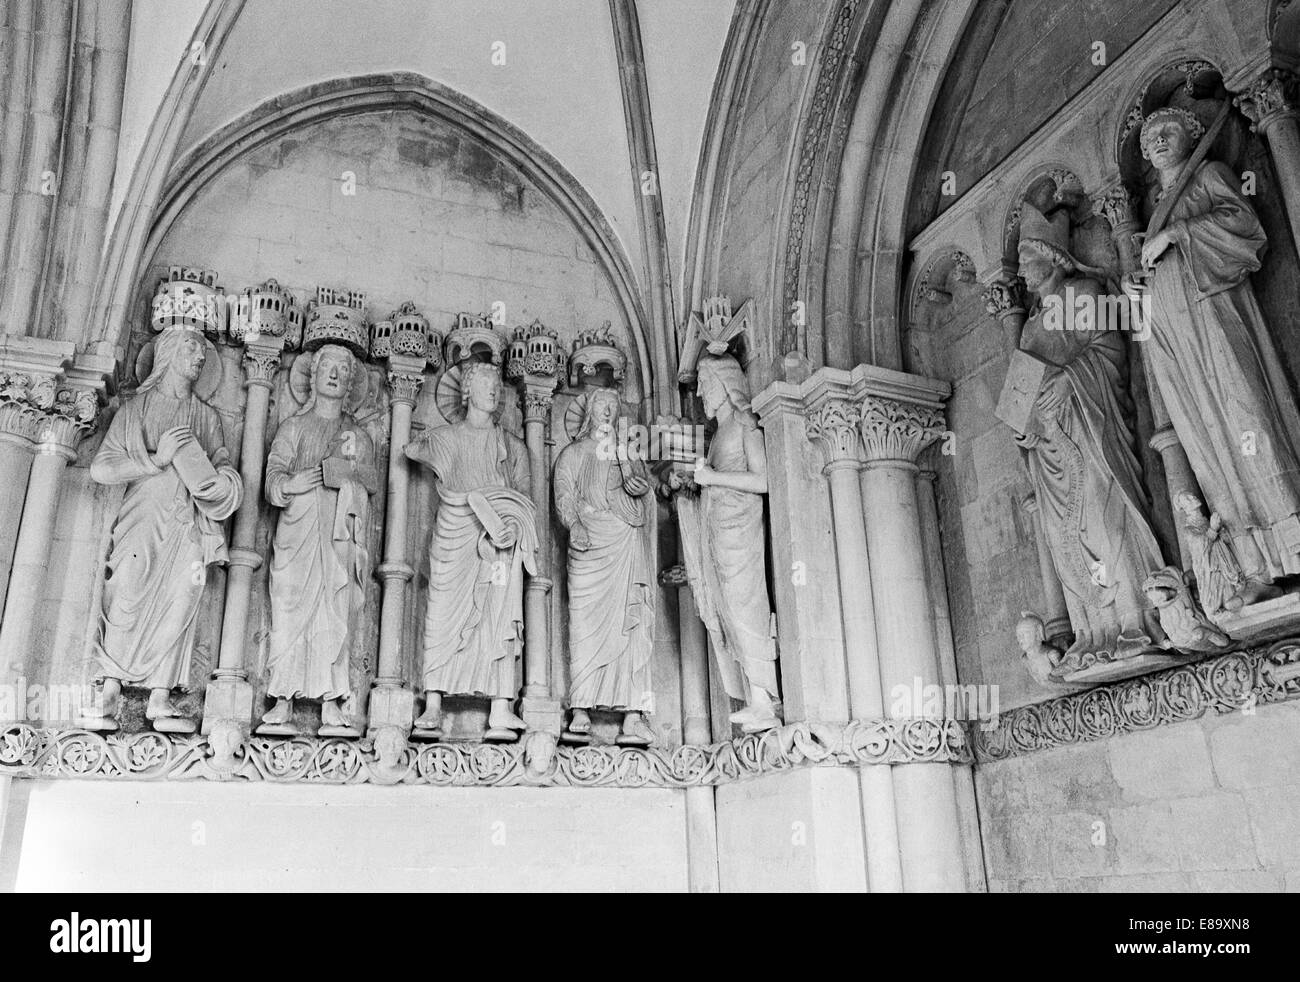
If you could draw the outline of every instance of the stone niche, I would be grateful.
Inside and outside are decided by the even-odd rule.
[[[963,681],[999,685],[1002,709],[1044,701],[1077,689],[1037,683],[1027,670],[1016,642],[1016,624],[1025,609],[1044,613],[1045,587],[1041,579],[1029,476],[1009,428],[994,415],[1012,351],[1004,315],[1022,301],[993,295],[1015,272],[1021,205],[1038,187],[1071,212],[1073,226],[1107,239],[1118,214],[1111,205],[1124,192],[1133,199],[1138,231],[1146,227],[1151,171],[1136,150],[1135,116],[1163,105],[1186,106],[1205,115],[1216,85],[1240,92],[1251,76],[1246,51],[1252,42],[1240,38],[1230,11],[1182,3],[1166,11],[1126,51],[1111,50],[1107,67],[1067,98],[1035,130],[917,233],[910,243],[909,328],[904,343],[909,370],[953,383],[948,419],[959,452],[939,459],[938,499],[960,677]],[[1269,239],[1263,267],[1250,279],[1293,393],[1300,374],[1300,333],[1294,329],[1300,298],[1296,251],[1268,142],[1234,109],[1211,155],[1238,173],[1254,174],[1253,206]],[[1135,407],[1132,422],[1143,487],[1152,501],[1151,525],[1168,564],[1180,565],[1178,535],[1161,456],[1150,444],[1156,426],[1138,344],[1129,341],[1129,395]],[[1057,38],[1058,57],[1073,56],[1074,48]]]
[[[649,385],[615,287],[581,232],[554,201],[490,146],[448,122],[408,109],[331,117],[285,133],[232,160],[179,213],[141,274],[119,393],[129,397],[147,369],[149,298],[173,264],[215,270],[227,295],[273,279],[302,306],[321,285],[364,293],[366,322],[385,319],[405,301],[411,301],[444,337],[460,312],[498,314],[502,336],[540,319],[567,354],[579,333],[611,324],[612,340],[629,358],[622,390],[627,413],[638,419]],[[89,440],[68,477],[51,565],[49,598],[40,614],[35,648],[50,653],[27,666],[29,682],[87,682],[110,533],[123,490],[92,484],[85,469],[99,442]],[[417,572],[408,591],[401,649],[403,677],[417,687],[429,541],[438,498],[428,470],[412,467],[406,556]],[[663,590],[658,603],[655,662],[655,724],[664,745],[682,741],[674,590]],[[375,441],[382,487],[372,498],[371,556],[377,564],[382,556],[389,405],[383,362],[371,356],[369,394],[355,416]],[[219,650],[226,574],[220,571],[208,579],[188,693],[179,703],[193,719],[201,715],[203,691]],[[255,689],[255,715],[263,713],[269,628],[268,570],[265,561],[255,573],[244,660]],[[238,460],[245,398],[240,347],[219,343],[220,381],[210,401],[222,418],[226,443]],[[550,620],[552,690],[562,697],[567,683],[563,528],[553,521]],[[362,713],[376,666],[379,581],[368,584],[366,617],[350,660],[356,710]],[[289,384],[296,352],[286,351],[271,392],[265,454],[280,422],[298,409]],[[413,416],[413,435],[446,423],[436,395],[444,368],[430,363]],[[548,441],[551,462],[569,440],[562,421],[577,392],[564,380],[556,392]],[[267,557],[276,513],[263,502],[255,549]],[[507,385],[506,425],[522,433],[522,410],[513,385]],[[142,706],[134,693],[123,710],[123,730],[143,728]],[[300,730],[315,732],[317,708],[313,703],[298,709]]]

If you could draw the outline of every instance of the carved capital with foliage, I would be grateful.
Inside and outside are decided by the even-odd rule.
[[[884,397],[868,396],[862,401],[860,426],[865,457],[868,462],[887,461],[902,461],[915,464],[922,450],[945,433],[943,415],[939,409]]]

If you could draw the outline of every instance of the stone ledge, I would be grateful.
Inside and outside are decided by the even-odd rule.
[[[451,743],[412,747],[395,727],[377,734],[374,739],[352,740],[313,737],[244,739],[223,730],[204,737],[149,732],[103,736],[86,730],[38,728],[22,722],[0,727],[0,776],[137,780],[238,780],[340,784],[426,784],[439,786],[686,787],[719,785],[803,766],[860,766],[917,763],[972,763],[969,744],[962,724],[953,719],[907,718],[894,720],[855,721],[845,724],[797,723],[716,745],[642,749],[612,746],[558,747],[548,733],[528,733],[518,745]]]
[[[989,729],[975,728],[972,733],[977,765],[1035,752],[1108,738],[1174,723],[1198,719],[1209,713],[1249,712],[1258,706],[1300,698],[1300,637],[1262,647],[1230,653],[1148,675],[1127,679],[1047,702],[1022,707],[1000,714],[997,726]]]

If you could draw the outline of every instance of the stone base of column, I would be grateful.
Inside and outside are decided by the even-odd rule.
[[[218,721],[234,723],[246,738],[250,730],[253,712],[254,693],[252,685],[247,680],[236,677],[210,679],[205,691],[203,713],[200,731],[201,735],[209,735]]]
[[[550,733],[558,739],[562,730],[563,718],[563,708],[560,699],[525,695],[521,701],[520,715],[527,725],[528,732],[543,732]]]
[[[395,727],[407,735],[411,731],[415,716],[415,693],[410,688],[380,682],[373,687],[370,694],[368,719],[366,733],[368,738],[373,738],[381,729]]]

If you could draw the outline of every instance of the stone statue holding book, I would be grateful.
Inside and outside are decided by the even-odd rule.
[[[1088,312],[1102,309],[1109,286],[1105,271],[1083,264],[1071,251],[1070,218],[1064,209],[1047,216],[1027,200],[1021,210],[1020,273],[1039,301],[1023,329],[1019,350],[1014,353],[997,415],[1016,431],[1016,442],[1025,449],[1049,552],[1063,591],[1075,639],[1060,663],[1062,676],[1095,664],[1117,661],[1156,651],[1163,636],[1141,589],[1147,575],[1165,565],[1147,517],[1148,505],[1129,428],[1128,365],[1124,336],[1087,319]],[[1094,298],[1090,304],[1063,303],[1066,294]],[[1044,318],[1049,306],[1070,322]]]
[[[265,497],[279,511],[270,564],[271,630],[268,653],[269,680],[267,693],[276,703],[263,717],[258,733],[288,735],[298,732],[292,720],[294,699],[321,699],[321,736],[360,736],[343,708],[350,695],[349,657],[370,574],[370,497],[378,488],[373,441],[347,410],[364,398],[367,375],[350,349],[331,342],[295,360],[290,387],[305,402],[301,410],[280,424],[271,448],[266,470]]]
[[[241,477],[230,462],[218,413],[194,391],[208,361],[218,357],[198,327],[183,323],[164,329],[155,340],[152,372],[116,414],[90,467],[90,478],[103,485],[126,485],[125,496],[113,527],[101,617],[95,647],[103,689],[99,705],[83,708],[83,726],[103,730],[114,730],[123,684],[149,688],[146,716],[157,731],[187,733],[196,728],[169,699],[171,691],[188,685],[195,630],[208,566],[228,560],[222,522],[236,511],[244,495]]]

